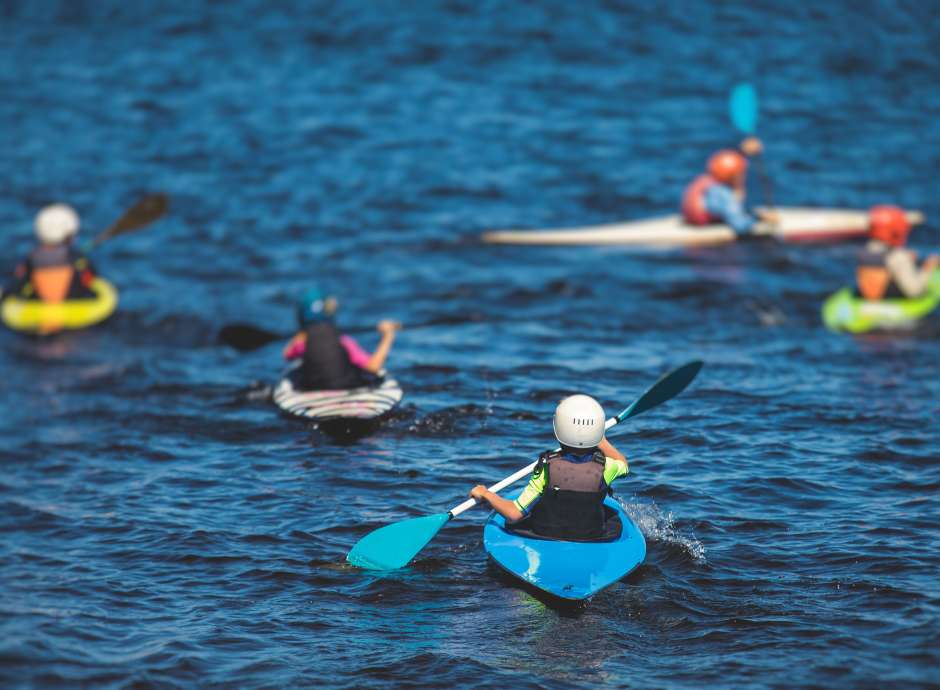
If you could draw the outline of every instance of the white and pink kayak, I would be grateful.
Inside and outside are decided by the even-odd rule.
[[[511,230],[486,232],[482,237],[483,242],[499,244],[554,245],[626,245],[662,247],[719,245],[734,242],[739,238],[730,227],[722,224],[695,226],[685,223],[679,214],[658,218],[603,225],[550,230]],[[779,225],[761,235],[787,242],[832,242],[862,237],[868,233],[868,211],[846,209],[786,208],[774,208],[780,219]],[[907,216],[912,224],[923,223],[924,217],[920,211],[910,211]]]

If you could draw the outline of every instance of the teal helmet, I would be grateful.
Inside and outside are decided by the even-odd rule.
[[[314,287],[306,291],[296,304],[296,310],[299,323],[301,327],[316,323],[333,320],[333,305],[334,299],[318,288]]]

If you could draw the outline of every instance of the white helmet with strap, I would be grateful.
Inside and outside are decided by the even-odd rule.
[[[37,215],[35,221],[35,233],[41,243],[49,245],[59,244],[76,235],[79,229],[79,216],[71,206],[64,204],[58,203],[44,207]]]
[[[564,446],[575,448],[589,448],[597,446],[604,437],[606,417],[602,406],[590,396],[580,394],[570,396],[562,400],[556,409],[553,422],[554,433],[558,441]]]

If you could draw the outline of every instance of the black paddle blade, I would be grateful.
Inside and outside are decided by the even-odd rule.
[[[164,194],[152,194],[144,197],[135,204],[120,218],[106,230],[97,236],[92,246],[96,246],[113,237],[147,226],[164,215],[168,207],[168,196]]]
[[[273,333],[249,324],[236,323],[224,326],[219,333],[219,341],[240,351],[251,351],[257,349],[277,340],[288,339],[288,335]]]

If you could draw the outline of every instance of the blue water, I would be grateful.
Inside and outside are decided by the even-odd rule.
[[[940,683],[939,341],[936,324],[910,337],[854,338],[826,333],[817,314],[823,297],[851,278],[855,246],[744,245],[700,251],[487,247],[475,240],[487,228],[579,225],[671,213],[684,183],[714,148],[734,143],[725,105],[733,83],[751,79],[761,95],[760,128],[776,199],[781,204],[864,208],[890,200],[939,218],[940,15],[930,3],[681,3],[343,2],[120,3],[48,1],[7,3],[0,10],[3,271],[31,247],[31,217],[48,200],[68,200],[80,210],[89,237],[149,190],[169,193],[172,213],[149,230],[104,244],[94,259],[121,290],[120,312],[103,327],[42,342],[1,334],[0,679],[4,687],[768,687],[924,687]],[[646,564],[579,610],[560,609],[515,586],[485,561],[480,510],[447,526],[408,570],[382,576],[348,567],[344,555],[361,536],[384,523],[452,508],[476,482],[495,482],[552,445],[550,416],[557,399],[575,390],[594,394],[613,414],[666,370],[696,357],[708,364],[684,396],[627,423],[612,436],[632,462],[618,495],[649,541]],[[343,445],[278,414],[263,392],[279,378],[278,345],[241,355],[216,343],[217,328],[235,320],[290,332],[292,297],[315,280],[341,296],[343,324],[362,327],[391,316],[407,324],[388,363],[407,391],[402,409],[372,436]],[[940,244],[930,224],[912,237],[924,249]]]

